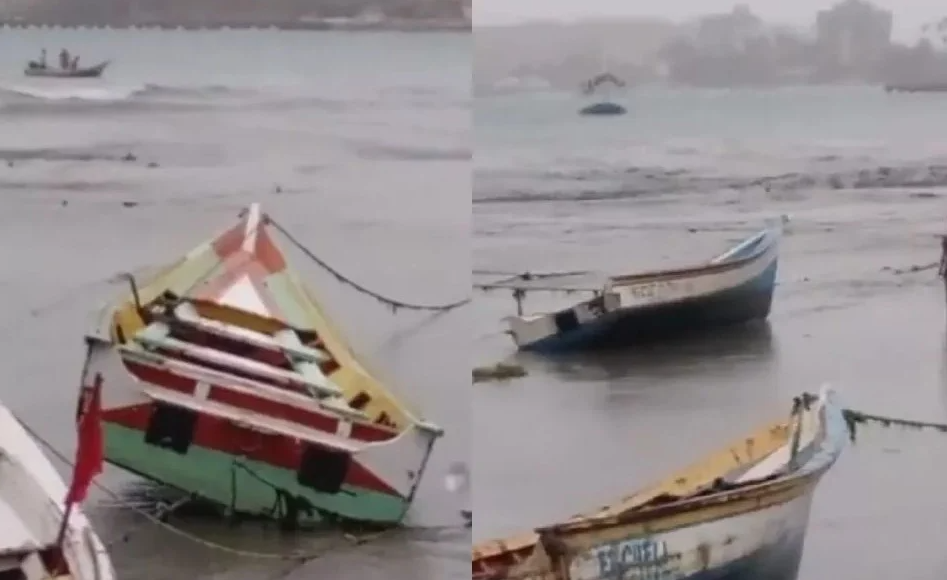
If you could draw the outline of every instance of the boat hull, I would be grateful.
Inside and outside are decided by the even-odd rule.
[[[609,544],[596,546],[579,556],[571,565],[569,580],[587,580],[623,577],[649,579],[673,578],[683,580],[796,580],[801,559],[813,492],[818,479],[812,479],[793,499],[757,510],[639,538],[628,538]],[[620,575],[622,569],[627,570],[627,576]]]
[[[311,512],[301,511],[294,520],[299,526],[308,527],[345,520],[385,525],[397,524],[410,506],[405,498],[347,483],[339,494],[324,494],[298,484],[296,471],[229,453],[224,450],[192,445],[184,455],[146,443],[144,431],[106,422],[104,430],[107,462],[148,479],[191,493],[220,506],[222,514],[228,512],[279,519],[280,513],[276,488],[307,500],[313,507]]]
[[[42,78],[60,78],[64,79],[73,78],[97,78],[101,76],[108,65],[107,61],[94,66],[74,70],[51,68],[53,67],[41,68],[24,68],[24,76]]]
[[[606,347],[624,346],[642,341],[678,336],[711,328],[745,323],[767,318],[770,312],[778,267],[778,248],[779,230],[764,230],[707,265],[669,272],[614,278],[599,297],[551,314],[532,317],[517,317],[510,319],[511,333],[519,349],[547,354]]]
[[[611,116],[624,115],[627,111],[625,107],[616,103],[610,102],[602,102],[589,105],[580,110],[580,115],[591,116]]]
[[[737,287],[672,304],[665,304],[637,309],[624,309],[593,323],[580,327],[574,331],[555,335],[531,344],[523,345],[522,350],[551,354],[568,351],[632,344],[637,342],[674,336],[715,327],[734,325],[767,318],[770,312],[777,265],[775,261],[758,277]]]

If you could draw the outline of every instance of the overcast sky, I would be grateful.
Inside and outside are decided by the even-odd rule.
[[[683,19],[704,13],[729,11],[736,2],[732,0],[661,0],[657,2],[646,2],[642,0],[473,0],[474,25],[503,24],[532,19],[552,19],[569,20],[587,17],[598,17],[614,15],[629,16],[662,16],[674,19]],[[902,40],[912,40],[918,36],[921,25],[947,15],[947,3],[933,0],[874,0],[873,4],[892,10],[895,16],[895,36]],[[836,1],[814,0],[744,0],[751,10],[768,21],[804,26],[811,24],[817,11],[832,5]]]

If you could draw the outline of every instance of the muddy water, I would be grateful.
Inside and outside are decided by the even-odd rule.
[[[474,205],[476,269],[560,271],[590,269],[618,272],[707,258],[759,226],[763,218],[786,212],[791,218],[783,246],[773,311],[768,324],[619,353],[573,356],[552,360],[517,355],[530,376],[505,384],[481,384],[474,389],[476,497],[475,540],[520,530],[605,503],[694,460],[767,421],[787,415],[792,395],[832,383],[848,408],[947,422],[947,376],[944,290],[933,269],[910,270],[937,262],[946,191],[928,187],[807,187],[785,191],[704,186],[656,194],[617,195],[601,201],[580,201],[581,194],[633,178],[614,168],[622,142],[617,129],[604,129],[613,157],[603,162],[601,142],[569,131],[575,154],[549,153],[545,176],[535,170],[544,151],[539,146],[517,175],[490,166],[478,168],[491,189]],[[939,544],[947,518],[947,501],[941,491],[947,480],[947,441],[943,434],[866,427],[817,488],[800,578],[938,579],[947,567]],[[478,295],[474,306],[476,363],[493,362],[514,352],[507,338],[498,332],[501,318],[514,312],[510,296],[493,292]],[[832,146],[840,165],[895,164],[894,158],[868,160],[856,143],[847,157],[844,143]],[[529,181],[544,183],[554,199],[498,201],[504,192],[521,192]],[[577,297],[536,294],[527,298],[527,307],[539,310],[569,303]],[[713,155],[705,151],[705,162],[662,159],[670,174],[679,166],[699,175]],[[932,136],[904,154],[913,163],[931,163]],[[761,176],[781,174],[786,158],[755,165]],[[812,143],[797,155],[821,156],[825,151]],[[722,161],[713,170],[721,175],[732,169]],[[752,169],[752,152],[740,160]],[[587,179],[575,178],[584,162]],[[740,147],[720,140],[719,149]],[[776,125],[783,111],[773,108]],[[636,164],[631,154],[623,167]],[[651,157],[662,157],[657,144]],[[554,148],[562,141],[544,140]]]

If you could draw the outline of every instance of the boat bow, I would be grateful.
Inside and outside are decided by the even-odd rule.
[[[107,306],[87,339],[88,355],[82,385],[92,385],[96,376],[103,376],[104,415],[123,436],[114,435],[110,461],[154,479],[196,492],[195,479],[205,488],[220,487],[220,483],[182,472],[193,467],[181,458],[173,458],[176,468],[137,464],[128,439],[144,436],[149,450],[160,457],[163,447],[187,456],[192,445],[213,455],[225,471],[235,464],[257,471],[274,470],[273,478],[287,481],[270,486],[315,505],[317,510],[355,519],[400,520],[416,489],[441,428],[420,419],[362,364],[314,297],[293,272],[268,218],[255,203],[242,213],[238,222],[150,278],[140,279],[126,274],[129,288]],[[367,499],[357,502],[338,494],[358,495],[364,490]],[[227,504],[225,489],[212,498]],[[319,473],[318,465],[332,474],[328,480]],[[400,508],[384,498],[399,500]]]

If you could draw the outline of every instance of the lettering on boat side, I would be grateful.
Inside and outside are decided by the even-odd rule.
[[[628,290],[631,296],[638,299],[648,299],[653,298],[661,294],[672,290],[675,286],[672,282],[660,281],[644,284],[629,286]]]
[[[620,541],[595,547],[588,554],[589,564],[580,568],[588,574],[580,576],[583,580],[599,579],[604,580],[673,580],[679,577],[675,560],[669,553],[666,542],[645,538],[639,538]]]

